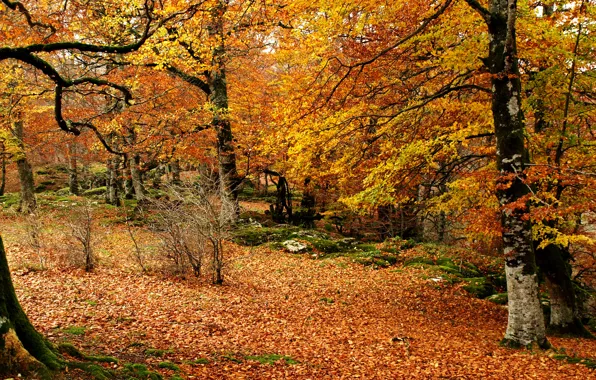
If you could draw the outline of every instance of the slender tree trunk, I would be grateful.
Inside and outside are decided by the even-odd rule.
[[[490,0],[489,5],[490,9],[485,9],[476,0],[465,0],[481,14],[487,24],[490,37],[489,56],[483,61],[492,74],[492,109],[497,147],[497,167],[500,172],[497,185],[497,196],[501,206],[501,220],[503,247],[506,263],[505,267],[509,299],[508,303],[509,319],[503,343],[512,346],[526,346],[536,343],[543,348],[549,345],[545,335],[544,319],[540,303],[536,262],[527,207],[522,205],[512,206],[513,202],[518,202],[526,196],[529,190],[524,182],[524,169],[528,159],[524,138],[524,124],[521,106],[521,85],[516,43],[516,34],[517,0]]]
[[[118,206],[120,205],[119,188],[119,173],[120,157],[113,157],[108,159],[107,163],[108,171],[108,176],[106,190],[106,202],[111,205]]]
[[[33,327],[21,307],[17,299],[12,282],[4,247],[0,236],[0,374],[14,374],[19,373],[37,375],[46,378],[50,378],[51,370],[59,369],[62,365],[49,344]]]
[[[20,182],[20,194],[21,196],[19,210],[23,213],[31,213],[35,211],[36,207],[36,200],[34,190],[34,178],[32,169],[25,155],[23,121],[18,121],[14,123],[14,132],[20,146],[21,151],[17,160],[18,173]]]
[[[5,142],[0,142],[1,167],[0,191],[0,196],[3,196],[5,191],[6,179],[6,149],[4,143]]]
[[[76,146],[74,140],[68,144],[69,160],[69,187],[70,193],[75,195],[79,195],[80,189],[78,179],[77,157]]]
[[[181,180],[180,169],[179,160],[174,160],[170,163],[170,167],[172,176],[172,184],[175,185],[181,185]]]

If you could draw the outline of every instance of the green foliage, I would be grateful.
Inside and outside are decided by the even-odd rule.
[[[271,228],[265,227],[247,226],[234,231],[232,240],[236,243],[247,246],[256,246],[271,242],[280,242],[291,238],[292,234],[298,231],[299,229],[295,227],[273,227]]]
[[[18,193],[6,193],[2,196],[0,196],[0,204],[1,202],[3,208],[9,208],[14,206],[18,206],[18,205],[20,201],[20,197]]]

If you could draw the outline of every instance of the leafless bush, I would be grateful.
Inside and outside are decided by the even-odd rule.
[[[152,200],[153,208],[157,211],[155,229],[161,238],[163,251],[180,272],[185,271],[190,265],[195,275],[200,276],[204,261],[209,260],[211,265],[212,282],[220,285],[223,281],[223,268],[224,260],[223,241],[229,234],[229,227],[235,219],[235,209],[234,202],[231,197],[219,184],[208,179],[204,179],[195,184],[186,183],[179,186],[169,186],[166,199]]]
[[[33,213],[26,216],[25,220],[26,238],[27,244],[32,248],[36,255],[38,260],[40,269],[46,269],[46,258],[43,251],[45,246],[44,241],[43,223],[41,219],[38,214]]]
[[[84,267],[86,271],[90,271],[94,268],[96,260],[93,249],[93,224],[94,224],[92,207],[90,201],[73,209],[71,220],[67,224],[68,230],[72,243],[72,254],[71,258],[75,265]]]

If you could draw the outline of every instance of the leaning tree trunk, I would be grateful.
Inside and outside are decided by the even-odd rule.
[[[517,204],[527,195],[529,190],[524,182],[524,170],[528,157],[525,146],[523,114],[521,107],[521,85],[516,43],[516,22],[517,0],[490,0],[490,9],[485,8],[476,0],[466,0],[470,6],[479,12],[487,24],[490,37],[489,56],[484,61],[492,75],[492,109],[497,147],[497,167],[500,173],[497,183],[497,196],[501,206],[501,220],[503,248],[506,259],[506,271],[508,295],[508,324],[503,343],[512,346],[526,346],[536,343],[542,347],[548,346],[545,331],[544,320],[539,298],[537,269],[527,206]]]
[[[51,378],[51,370],[59,369],[61,365],[59,360],[52,350],[50,345],[33,327],[18,302],[10,275],[7,259],[1,237],[0,238],[0,374],[14,374],[19,373],[37,375],[46,378]]]
[[[32,168],[27,159],[25,153],[23,124],[21,120],[14,123],[15,138],[17,138],[21,151],[17,160],[18,173],[20,182],[20,194],[21,196],[19,210],[23,213],[30,213],[35,211],[36,207],[36,200],[34,190],[34,180]]]

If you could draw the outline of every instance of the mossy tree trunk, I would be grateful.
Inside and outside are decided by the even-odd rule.
[[[60,361],[47,341],[35,330],[22,309],[17,299],[11,278],[5,251],[0,236],[0,374],[14,374],[18,373],[36,375],[45,378],[50,378],[51,370],[58,370],[61,366]]]
[[[3,141],[0,141],[0,149],[1,169],[0,190],[0,196],[3,196],[5,191],[6,179],[6,163],[7,159],[6,154],[7,156],[5,145]]]

